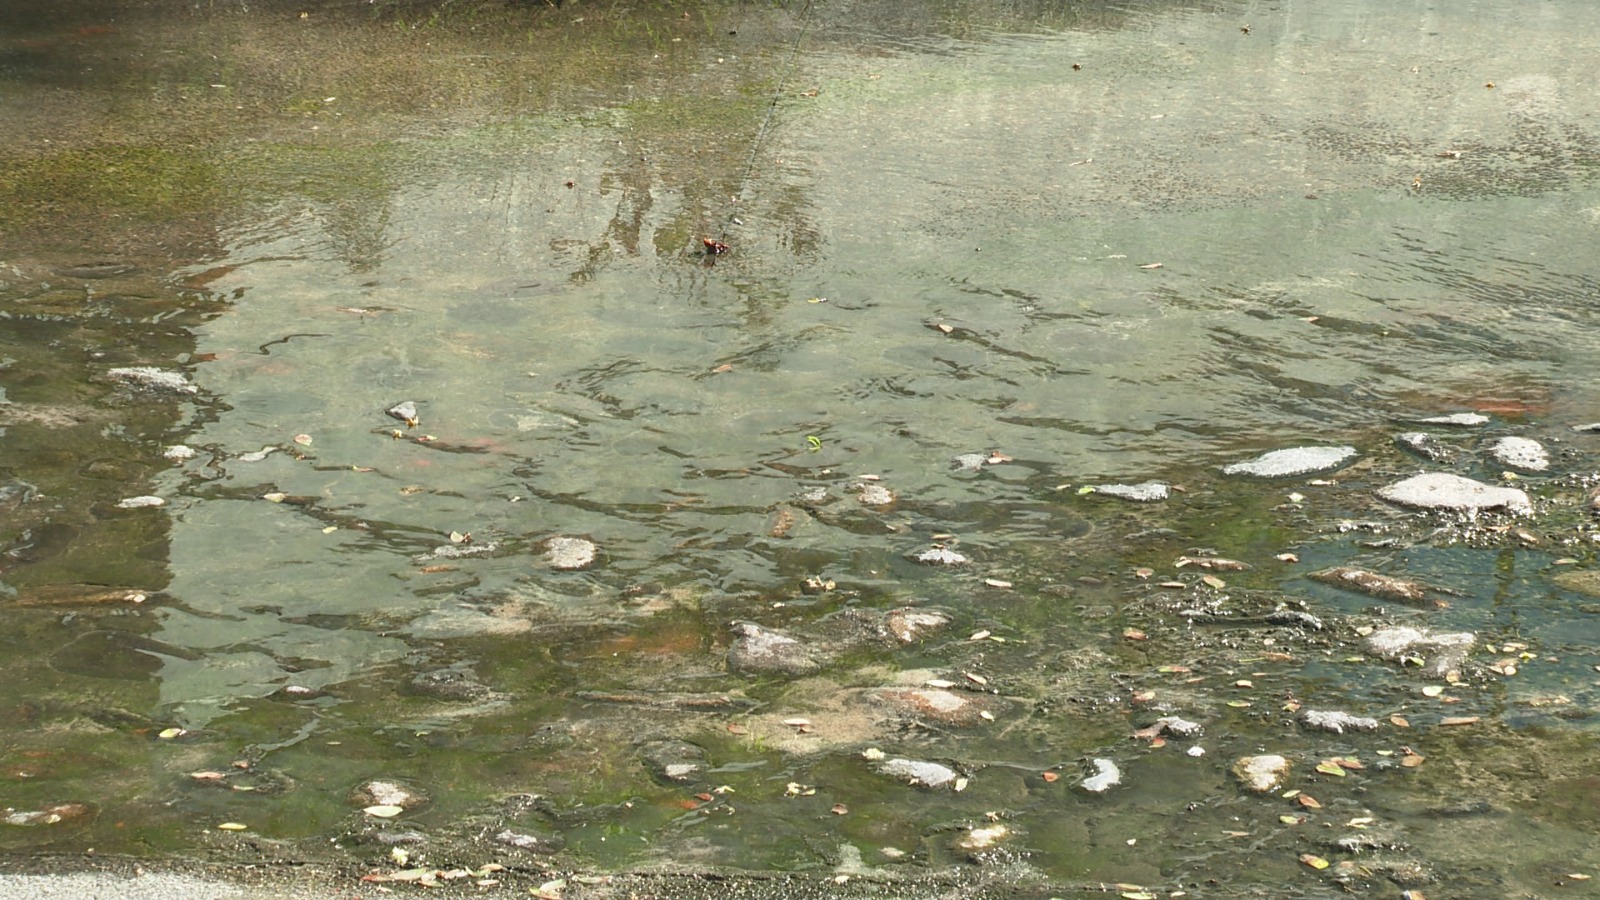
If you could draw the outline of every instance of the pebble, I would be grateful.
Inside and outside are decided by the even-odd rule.
[[[1295,476],[1334,469],[1345,465],[1357,455],[1356,448],[1348,446],[1311,446],[1271,451],[1251,460],[1235,463],[1221,467],[1224,475],[1248,475],[1267,478]]]
[[[728,667],[734,672],[747,675],[764,674],[805,675],[819,670],[820,666],[809,648],[796,639],[753,623],[743,622],[734,624],[733,630],[738,636],[730,647],[727,655]]]
[[[1526,493],[1518,489],[1494,486],[1456,475],[1444,473],[1428,473],[1415,476],[1380,489],[1377,494],[1385,500],[1405,506],[1427,509],[1439,509],[1474,512],[1480,509],[1504,508],[1514,513],[1528,513],[1533,509]]]
[[[1111,484],[1091,485],[1092,493],[1138,502],[1154,502],[1167,500],[1171,491],[1167,484],[1156,481],[1148,481],[1137,484]]]
[[[1010,830],[1004,823],[971,828],[958,844],[961,849],[971,851],[978,851],[990,849],[1010,835]]]
[[[415,403],[411,401],[403,401],[385,410],[386,414],[411,426],[416,426],[419,422],[419,415]]]
[[[975,453],[969,453],[956,456],[951,461],[951,465],[954,470],[964,472],[974,472],[982,470],[989,458],[987,454]]]
[[[1233,764],[1232,771],[1247,790],[1256,793],[1263,793],[1273,790],[1282,785],[1290,769],[1290,761],[1285,757],[1275,754],[1241,757]]]
[[[896,498],[892,491],[880,484],[872,483],[864,483],[859,486],[859,494],[858,499],[861,504],[871,506],[886,506],[894,503]]]
[[[1541,472],[1549,469],[1550,461],[1548,452],[1540,442],[1525,437],[1507,436],[1499,439],[1490,448],[1490,452],[1494,459],[1503,465],[1528,472]]]
[[[1402,448],[1433,462],[1448,464],[1455,459],[1456,451],[1426,432],[1407,432],[1395,436],[1395,443]]]
[[[1112,760],[1103,758],[1093,758],[1090,763],[1096,768],[1096,773],[1084,779],[1079,786],[1083,789],[1092,793],[1102,793],[1121,783],[1122,773],[1120,769]]]
[[[1376,731],[1379,727],[1379,723],[1375,718],[1355,716],[1341,711],[1307,710],[1300,712],[1299,719],[1302,725],[1310,729],[1342,734],[1347,730],[1358,731]]]
[[[1149,726],[1140,731],[1144,733],[1165,734],[1179,738],[1194,738],[1203,735],[1203,726],[1199,723],[1188,720],[1175,716],[1166,716],[1158,719]]]
[[[183,373],[152,367],[122,367],[110,369],[107,373],[108,378],[133,386],[153,390],[184,394],[196,394],[198,390]]]

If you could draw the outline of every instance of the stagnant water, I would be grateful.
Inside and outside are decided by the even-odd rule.
[[[1581,36],[1600,32],[1600,8],[1584,0],[929,3],[211,3],[168,9],[83,0],[0,20],[0,493],[5,633],[0,639],[0,851],[314,863],[390,877],[503,863],[517,892],[574,871],[566,896],[605,895],[604,876],[721,874],[754,891],[999,892],[1199,896],[1585,896],[1600,870],[1600,773],[1594,763],[1600,624],[1587,493],[1600,467],[1592,375],[1600,358],[1600,63]],[[1533,513],[1446,517],[1385,504],[1375,490],[1427,470],[1526,489]],[[1393,623],[1477,636],[1456,676],[1372,657],[1361,637]],[[1352,445],[1345,468],[1283,479],[1225,476],[1219,468],[1276,448]],[[1334,564],[1427,582],[1429,599],[1409,605],[1308,579]],[[794,636],[805,658],[773,668],[741,663],[735,622]],[[877,754],[951,766],[961,785],[920,790],[882,771]],[[1252,794],[1230,770],[1260,752],[1290,760],[1284,784]],[[1518,473],[1486,449],[1505,435],[1539,440],[1552,466]],[[1377,718],[1378,730],[1330,734],[1296,722],[1306,707]],[[902,642],[888,613],[907,606],[947,620]],[[1130,503],[1092,485],[1172,484],[1166,500]],[[1427,430],[1450,452],[1429,460],[1395,445],[1396,433]],[[1135,735],[1163,714],[1198,722],[1200,737]],[[1096,758],[1118,766],[1122,782],[1094,793]],[[1463,411],[1488,417],[1472,428],[1417,423]],[[966,560],[946,567],[915,559],[937,548]],[[1214,554],[1249,569],[1177,563]],[[374,780],[414,792],[389,805]]]

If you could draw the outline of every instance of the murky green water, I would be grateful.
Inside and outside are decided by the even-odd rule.
[[[529,872],[745,871],[930,892],[949,879],[1061,897],[1113,882],[1196,896],[1537,896],[1591,893],[1600,805],[1593,728],[1600,646],[1586,486],[1596,478],[1596,397],[1600,118],[1591,3],[921,3],[207,6],[163,14],[109,3],[9,15],[0,55],[0,391],[5,616],[0,800],[14,820],[71,803],[61,822],[0,825],[5,851],[321,861],[393,873],[395,836],[427,868],[505,863]],[[1518,477],[1539,511],[1460,522],[1385,505],[1373,490],[1424,469],[1500,480],[1487,444],[1509,434],[1545,443],[1552,469]],[[1450,683],[1363,654],[1360,635],[1394,622],[1478,635],[1470,664]],[[1301,444],[1350,444],[1361,456],[1343,472],[1271,481],[1222,476],[1221,464]],[[805,674],[739,674],[726,661],[735,621],[796,635],[820,663]],[[1443,590],[1418,608],[1337,589],[1305,577],[1334,564],[1420,579]],[[967,721],[896,707],[884,694],[942,679],[996,707]],[[1489,415],[1478,429],[1432,428],[1457,456],[1429,463],[1393,445],[1421,417],[1465,411]],[[873,771],[867,750],[954,766],[965,788],[919,791]],[[394,820],[363,815],[355,790],[371,780],[401,780],[428,799]],[[1229,773],[1240,755],[1289,756],[1288,783],[1256,796]],[[946,614],[949,625],[904,644],[884,629],[884,613],[907,604]],[[1377,717],[1377,733],[1324,734],[1293,723],[1299,706]],[[1159,504],[1129,504],[1080,488],[1155,479],[1178,488]],[[1205,736],[1157,745],[1129,734],[1168,713],[1200,722]],[[129,386],[111,371],[135,365],[182,374],[180,390]],[[594,562],[566,571],[546,553],[564,535],[594,543]],[[1124,781],[1103,795],[1081,789],[1094,757],[1116,762]],[[1210,551],[1252,568],[1209,572],[1174,561]],[[1318,616],[1322,631],[1268,619],[1282,606]],[[970,560],[941,568],[911,558],[938,545]],[[1363,763],[1340,778],[1315,768],[1335,756]],[[541,838],[533,853],[495,840],[505,831]],[[698,768],[676,781],[657,764],[666,757]],[[416,425],[385,414],[409,400]]]

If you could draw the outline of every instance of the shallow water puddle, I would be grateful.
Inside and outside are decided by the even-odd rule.
[[[1593,263],[1571,237],[1594,227],[1592,63],[1566,40],[1595,10],[1428,9],[1344,0],[1303,9],[1236,3],[962,9],[896,4],[741,6],[402,4],[130,17],[112,33],[89,32],[109,3],[16,20],[0,103],[33,125],[0,156],[0,390],[5,570],[4,849],[324,862],[393,882],[487,880],[571,896],[622,896],[642,879],[720,872],[758,893],[964,890],[1047,895],[1270,896],[1535,894],[1600,871],[1590,834],[1595,688],[1593,434]],[[1418,472],[1451,472],[1524,514],[1410,510],[1378,493]],[[116,54],[135,36],[174,54],[159,72]],[[1537,440],[1549,462],[1496,448],[1504,436]],[[1307,471],[1265,478],[1254,465],[1299,462]],[[200,34],[219,72],[184,50]]]

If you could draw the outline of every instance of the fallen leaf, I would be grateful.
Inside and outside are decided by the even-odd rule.
[[[964,677],[976,684],[981,685],[988,685],[988,679],[981,675],[974,673],[963,673]]]
[[[230,831],[243,831],[248,829],[248,826],[242,823],[234,822],[225,822],[216,826],[219,830]]]
[[[1405,718],[1399,715],[1393,715],[1389,717],[1389,722],[1396,727],[1405,728],[1411,727],[1409,721]]]
[[[1228,706],[1234,708],[1248,708],[1253,705],[1250,701],[1240,700],[1232,700],[1227,703]]]
[[[845,804],[840,803],[832,806],[830,810],[833,814],[842,816],[848,814],[849,810]]]
[[[1422,764],[1425,758],[1419,754],[1408,754],[1400,759],[1400,764],[1404,767],[1416,767]]]
[[[1122,636],[1126,639],[1136,641],[1143,641],[1148,639],[1148,634],[1134,627],[1129,627],[1124,629]]]
[[[941,332],[945,334],[949,334],[953,332],[953,327],[942,323],[937,323],[934,327]]]
[[[1051,771],[1047,771],[1042,773],[1043,780],[1048,783],[1053,783],[1059,780],[1060,776],[1058,772]]]
[[[1140,265],[1139,268],[1144,269],[1158,269],[1163,268],[1163,264],[1158,262],[1152,263]]]
[[[1226,586],[1226,582],[1222,579],[1214,575],[1207,574],[1202,577],[1201,581],[1215,590],[1223,590]]]
[[[363,812],[368,815],[377,818],[392,818],[398,816],[404,811],[403,808],[397,805],[375,805],[364,808]]]
[[[1439,721],[1439,726],[1462,726],[1474,724],[1480,721],[1480,717],[1476,716],[1461,716],[1459,717],[1445,717]]]
[[[1286,825],[1299,825],[1303,820],[1299,817],[1287,814],[1279,815],[1279,822]]]
[[[1314,869],[1320,870],[1328,868],[1330,863],[1325,859],[1310,853],[1306,853],[1299,856],[1299,862]]]
[[[293,437],[293,442],[299,445],[308,446],[313,443],[313,439],[311,435],[307,434],[298,434]]]
[[[711,371],[712,373],[717,374],[725,373],[733,371],[733,365],[727,363],[714,367]]]
[[[807,727],[813,725],[810,719],[796,717],[785,719],[782,723],[787,726],[796,727]]]
[[[1319,763],[1315,768],[1317,772],[1336,777],[1345,777],[1346,773],[1345,769],[1338,762],[1331,760],[1326,760]]]
[[[1431,697],[1438,697],[1443,693],[1444,687],[1436,685],[1423,686],[1421,692],[1424,696]]]
[[[1147,567],[1139,567],[1134,573],[1136,577],[1142,580],[1146,580],[1154,574],[1154,569]]]
[[[983,582],[988,586],[1001,589],[1009,589],[1013,586],[1012,582],[994,578],[988,578]]]
[[[968,641],[978,641],[986,639],[991,636],[992,632],[988,630],[980,630],[969,636]]]
[[[1323,806],[1315,798],[1305,794],[1300,794],[1296,799],[1301,806],[1312,809],[1319,809]]]

